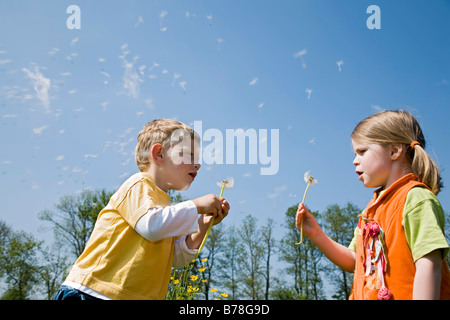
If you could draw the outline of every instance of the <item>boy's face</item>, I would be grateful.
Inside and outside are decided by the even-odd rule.
[[[178,143],[163,151],[164,166],[163,167],[163,179],[166,190],[187,190],[195,178],[200,167],[199,160],[199,150],[200,146],[199,142],[194,140],[189,137],[189,138]]]

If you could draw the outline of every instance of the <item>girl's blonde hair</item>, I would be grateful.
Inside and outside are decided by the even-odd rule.
[[[149,122],[139,133],[137,137],[137,144],[135,150],[135,159],[138,167],[141,172],[147,169],[150,162],[149,157],[149,153],[153,145],[159,143],[165,148],[170,146],[172,134],[177,130],[182,129],[193,139],[199,139],[198,134],[190,127],[183,123],[173,119],[158,119]]]
[[[415,118],[410,113],[400,110],[393,110],[389,111],[383,111],[375,114],[361,121],[355,128],[351,135],[353,140],[371,143],[376,143],[385,146],[393,144],[406,144],[407,156],[411,163],[412,170],[418,179],[429,187],[434,194],[438,194],[443,185],[441,180],[439,168],[436,164],[424,149],[426,144],[424,136],[419,124]],[[419,144],[414,144],[411,148],[411,143],[415,141],[419,142]]]

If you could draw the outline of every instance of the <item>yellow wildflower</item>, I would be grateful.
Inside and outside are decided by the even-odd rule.
[[[178,278],[177,280],[174,280],[173,283],[175,285],[179,283],[179,282]]]
[[[200,260],[203,262],[205,262],[209,259],[205,258]]]
[[[190,278],[191,281],[196,281],[198,278],[199,277],[195,275],[191,275]]]
[[[222,294],[221,292],[221,296],[225,298],[229,297],[228,296],[227,293],[223,292]]]
[[[217,291],[219,289],[215,288],[213,288],[209,291],[213,293]]]
[[[201,272],[203,272],[207,269],[205,268],[200,268],[198,270]]]

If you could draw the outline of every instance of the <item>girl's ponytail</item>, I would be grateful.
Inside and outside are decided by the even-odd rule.
[[[427,185],[436,196],[442,187],[442,183],[440,175],[440,170],[436,164],[429,155],[422,147],[420,143],[415,144],[411,142],[411,147],[412,169],[414,174],[418,177],[420,181]]]

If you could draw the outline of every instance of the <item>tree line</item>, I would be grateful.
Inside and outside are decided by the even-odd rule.
[[[295,226],[297,204],[287,208],[279,225],[271,218],[261,223],[255,215],[247,214],[238,225],[229,225],[226,221],[213,227],[205,246],[199,257],[202,261],[201,276],[204,280],[201,284],[203,299],[212,299],[212,288],[218,288],[229,299],[272,300],[302,300],[347,299],[350,293],[353,276],[329,262],[317,248],[305,237],[301,245],[294,245],[300,241],[300,233]],[[106,206],[113,192],[102,189],[93,191],[87,190],[79,194],[62,196],[53,210],[44,210],[39,213],[39,218],[49,228],[53,230],[53,244],[49,246],[32,235],[21,231],[16,231],[0,220],[0,297],[7,300],[51,299],[69,272],[72,264],[82,252],[90,236],[99,212]],[[352,239],[358,216],[362,210],[350,202],[344,205],[331,204],[322,212],[312,211],[322,229],[333,239],[341,244],[348,245]],[[172,203],[187,200],[178,193],[172,193]],[[447,237],[450,221],[449,214],[446,214],[446,233]],[[279,239],[275,235],[280,227],[284,230]],[[193,268],[193,274],[199,274],[198,268]],[[173,290],[170,284],[168,290]]]

